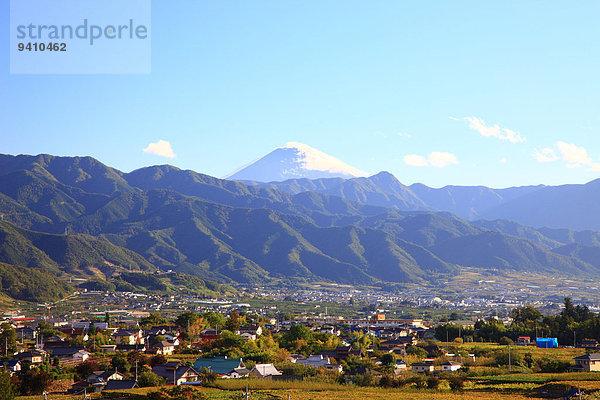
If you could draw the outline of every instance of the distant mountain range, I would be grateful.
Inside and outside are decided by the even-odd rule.
[[[363,204],[391,208],[404,211],[424,210],[433,211],[445,211],[469,220],[484,219],[488,220],[505,219],[536,227],[564,228],[578,230],[600,230],[600,183],[600,179],[581,185],[543,186],[545,185],[515,187],[503,189],[494,189],[482,186],[447,186],[435,189],[419,183],[406,186],[388,172],[381,172],[373,176],[347,179],[335,178],[313,179],[293,179],[280,182],[261,182],[248,180],[244,182],[259,188],[276,189],[295,194],[314,192],[333,195]]]
[[[315,192],[338,196],[350,201],[407,211],[422,210],[450,212],[462,218],[470,220],[484,219],[488,220],[505,219],[536,227],[565,228],[579,230],[600,230],[600,202],[596,201],[600,195],[600,179],[581,185],[546,186],[542,185],[494,189],[483,186],[447,186],[435,189],[419,183],[406,186],[388,172],[382,172],[367,178],[365,173],[315,149],[300,143],[290,143],[285,147],[276,149],[261,159],[244,167],[228,177],[257,187],[277,189],[291,193]]]
[[[554,187],[539,186],[497,190],[488,188],[451,187],[432,189],[422,185],[404,186],[393,175],[384,172],[367,178],[338,178],[300,179],[266,183],[224,180],[166,165],[143,168],[126,174],[89,157],[20,156],[0,155],[0,213],[5,221],[0,224],[0,262],[19,268],[35,268],[49,274],[85,277],[126,288],[136,279],[124,274],[131,270],[151,272],[168,269],[198,277],[202,286],[212,282],[261,284],[279,281],[285,283],[324,280],[343,283],[378,285],[389,283],[434,282],[454,274],[463,266],[499,271],[510,270],[596,276],[600,270],[600,235],[592,230],[579,232],[563,228],[537,228],[506,220],[478,220],[470,222],[454,214],[468,214],[469,218],[513,212],[525,213],[526,205],[536,203],[536,209],[552,209],[552,202],[560,202],[561,212],[571,216],[571,224],[593,224],[595,216],[579,217],[585,212],[593,213],[597,206],[590,200],[588,209],[579,209],[581,202],[569,204],[570,196],[585,198],[593,193],[595,184]],[[530,212],[530,217],[546,218],[539,225],[553,226],[552,221],[567,220],[565,216]]]

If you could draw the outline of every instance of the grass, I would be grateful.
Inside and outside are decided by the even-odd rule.
[[[570,373],[541,373],[519,374],[474,377],[470,380],[479,381],[513,383],[522,383],[526,382],[531,383],[539,383],[570,381],[580,382],[583,381],[600,381],[600,373],[596,372],[572,372]]]
[[[310,381],[274,381],[262,379],[224,379],[215,382],[214,387],[224,390],[244,390],[247,386],[249,390],[291,390],[328,391],[342,391],[347,390],[348,386],[346,386],[334,383],[329,383]]]

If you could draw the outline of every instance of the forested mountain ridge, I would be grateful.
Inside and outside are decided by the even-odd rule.
[[[150,272],[158,268],[169,269],[217,282],[263,283],[275,280],[298,281],[328,280],[334,282],[375,285],[387,282],[427,282],[437,277],[452,275],[462,266],[508,270],[597,275],[598,266],[591,257],[599,241],[594,233],[532,228],[507,221],[468,221],[448,213],[430,211],[410,187],[403,185],[390,173],[381,173],[370,178],[301,180],[283,182],[284,188],[274,184],[248,184],[220,179],[166,165],[144,168],[128,173],[121,172],[89,157],[4,156],[0,157],[0,213],[8,223],[0,225],[0,262],[21,266],[40,266],[50,271],[88,276],[102,275],[102,266],[110,265]],[[591,249],[563,247],[578,243]]]

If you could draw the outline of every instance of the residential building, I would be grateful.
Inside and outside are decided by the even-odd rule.
[[[144,340],[143,331],[140,329],[135,330],[131,330],[119,329],[118,331],[114,332],[112,336],[117,344],[133,345],[140,344],[144,344]]]
[[[441,365],[441,370],[444,371],[455,371],[459,370],[462,366],[462,364],[458,362],[452,361],[448,361],[442,364]]]
[[[433,363],[427,362],[424,362],[420,363],[415,363],[411,364],[411,368],[413,372],[422,373],[428,372],[432,372],[434,371],[434,367]]]
[[[116,371],[94,371],[86,380],[88,383],[93,384],[99,382],[107,382],[110,380],[124,380],[125,375],[115,370]]]
[[[275,368],[273,364],[256,364],[254,368],[250,371],[249,375],[255,377],[266,379],[270,379],[272,376],[281,375],[283,374]]]
[[[58,357],[61,363],[75,364],[79,364],[85,361],[90,357],[91,353],[81,346],[74,346],[70,347],[54,347],[50,349],[51,357]]]
[[[313,367],[318,368],[324,367],[331,364],[328,357],[325,357],[321,354],[317,355],[312,355],[307,358],[300,358],[296,359],[296,364],[301,364]]]
[[[175,345],[171,343],[164,341],[159,342],[161,343],[156,344],[153,348],[156,352],[156,354],[165,355],[170,355],[174,353],[175,349]]]
[[[574,358],[575,364],[574,370],[575,369],[588,372],[595,371],[600,371],[600,353],[590,353],[592,354],[587,354]]]
[[[515,345],[523,346],[527,346],[531,344],[531,340],[530,337],[526,336],[520,336],[514,341]]]
[[[199,373],[193,368],[180,363],[181,362],[170,362],[161,365],[157,365],[152,368],[152,372],[162,377],[166,378],[168,385],[177,385],[193,383],[199,381]]]
[[[18,360],[22,361],[20,362],[26,361],[30,362],[32,364],[40,364],[43,362],[44,358],[47,353],[45,351],[31,350],[33,351],[28,351],[16,354],[13,358],[13,359]]]
[[[222,377],[234,377],[233,375],[238,374],[235,376],[243,375],[245,367],[241,358],[235,358],[231,359],[224,356],[219,356],[211,358],[198,358],[194,364],[194,370],[200,371],[205,369],[215,373]]]

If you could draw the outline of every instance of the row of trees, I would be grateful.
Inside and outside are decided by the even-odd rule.
[[[560,345],[573,345],[580,340],[586,338],[600,339],[600,314],[592,313],[586,305],[573,305],[571,298],[564,298],[564,309],[556,316],[544,315],[537,309],[531,306],[515,308],[511,314],[513,321],[508,327],[501,321],[495,318],[477,321],[473,328],[464,328],[452,323],[436,326],[435,331],[436,338],[443,341],[447,339],[452,340],[458,337],[469,338],[475,341],[500,342],[507,343],[506,339],[515,340],[520,336],[537,337],[557,337]]]

